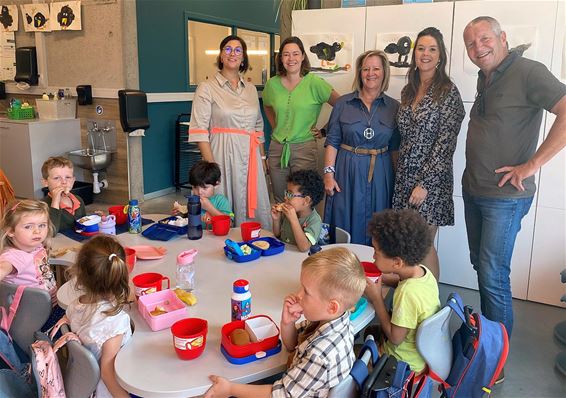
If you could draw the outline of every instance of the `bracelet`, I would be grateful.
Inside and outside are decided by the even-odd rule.
[[[262,155],[261,158],[262,160],[266,160],[267,158],[267,156],[266,155]]]
[[[335,167],[333,166],[326,166],[325,168],[324,166],[323,173],[326,174],[331,173],[335,173]]]

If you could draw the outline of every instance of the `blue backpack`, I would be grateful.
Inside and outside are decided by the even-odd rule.
[[[433,373],[429,376],[440,383],[441,398],[461,397],[466,398],[479,398],[490,393],[493,386],[503,368],[507,358],[509,347],[507,331],[502,323],[489,320],[481,314],[473,313],[471,306],[464,306],[461,297],[453,292],[448,299],[447,305],[457,314],[462,321],[462,325],[455,333],[452,339],[453,359],[449,375],[446,380],[438,379]]]

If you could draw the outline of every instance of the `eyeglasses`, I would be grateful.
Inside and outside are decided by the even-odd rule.
[[[239,56],[243,54],[243,50],[242,47],[237,47],[225,46],[223,50],[227,56],[233,53],[235,54],[233,55]]]
[[[287,190],[284,191],[284,196],[286,199],[290,199],[298,197],[300,198],[304,198],[306,196],[302,194],[295,194]]]

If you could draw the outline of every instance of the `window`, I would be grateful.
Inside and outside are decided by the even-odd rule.
[[[216,62],[219,51],[218,47],[223,38],[231,34],[237,34],[246,42],[250,66],[244,77],[247,81],[259,86],[264,85],[275,70],[274,51],[278,50],[280,39],[278,34],[255,31],[219,23],[210,23],[188,19],[188,64],[189,86],[194,89],[199,83],[214,76],[217,70]]]

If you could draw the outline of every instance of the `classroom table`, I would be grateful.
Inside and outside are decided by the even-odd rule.
[[[207,346],[199,358],[188,361],[180,360],[175,353],[172,336],[169,328],[161,331],[153,332],[139,313],[135,304],[128,311],[135,325],[135,331],[130,342],[121,349],[116,358],[115,367],[118,382],[129,392],[145,397],[191,397],[203,394],[211,384],[208,378],[209,374],[216,374],[241,383],[249,383],[284,371],[288,355],[284,347],[279,354],[243,365],[235,365],[228,362],[220,351],[220,328],[231,320],[230,303],[233,282],[238,279],[247,279],[250,283],[250,290],[252,294],[252,315],[266,314],[279,325],[283,299],[287,294],[298,291],[301,262],[307,257],[307,253],[301,253],[293,246],[287,245],[284,252],[275,256],[263,257],[247,263],[237,263],[225,257],[223,250],[225,238],[241,241],[240,228],[233,228],[227,236],[215,236],[210,232],[205,232],[201,240],[189,240],[183,235],[166,242],[152,241],[140,235],[124,234],[118,235],[118,239],[124,246],[147,245],[163,246],[168,251],[163,258],[155,260],[138,260],[132,272],[133,276],[146,272],[158,272],[169,277],[173,288],[175,284],[176,255],[181,251],[194,248],[199,252],[195,260],[197,305],[186,308],[187,317],[205,318],[208,322]],[[357,254],[361,261],[372,261],[373,251],[371,247],[354,244],[339,244],[330,246],[345,246]],[[69,281],[58,290],[60,305],[65,306],[78,294],[73,285],[73,281]],[[374,318],[374,309],[370,305],[352,322],[356,333],[361,330]],[[58,236],[52,245],[56,248],[76,244],[67,237]],[[74,261],[75,253],[69,253],[55,261],[59,264],[68,265]],[[262,236],[271,235],[269,231],[262,231]],[[154,215],[153,220],[166,217]]]

